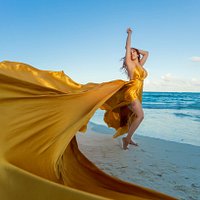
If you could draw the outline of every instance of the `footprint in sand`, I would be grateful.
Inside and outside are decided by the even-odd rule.
[[[187,191],[187,187],[183,185],[175,185],[174,188],[178,190],[183,192]]]
[[[200,186],[196,185],[198,184],[192,183],[191,186],[193,188],[199,188],[200,190]]]

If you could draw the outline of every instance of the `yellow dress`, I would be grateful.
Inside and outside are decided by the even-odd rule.
[[[139,79],[128,82],[119,80],[98,84],[94,83],[90,83],[83,85],[75,82],[62,71],[57,72],[53,71],[40,70],[24,63],[5,61],[0,63],[0,167],[0,199],[5,200],[34,200],[39,199],[58,200],[65,199],[69,200],[112,199],[126,200],[137,199],[175,199],[162,193],[120,180],[105,173],[99,169],[81,153],[78,147],[75,135],[79,130],[84,131],[88,122],[97,109],[101,107],[111,113],[121,105],[127,105],[130,99],[137,98],[141,98],[142,81],[139,84]],[[122,92],[125,92],[125,104],[119,101],[122,97]],[[141,88],[129,95],[129,89],[132,88]],[[108,118],[108,113],[105,117],[109,123],[113,123]],[[115,106],[115,98],[119,104]],[[140,74],[139,68],[136,73]],[[137,87],[133,84],[138,84]]]
[[[117,130],[114,136],[113,137],[115,138],[127,132],[128,131],[128,127],[136,117],[135,113],[132,112],[128,107],[135,99],[139,99],[139,100],[142,105],[142,97],[144,80],[147,76],[148,74],[146,70],[142,67],[137,65],[133,73],[133,79],[127,82],[125,82],[123,87],[118,91],[101,106],[101,109],[105,109],[106,110],[104,118],[104,121],[109,125],[107,126],[112,127]]]

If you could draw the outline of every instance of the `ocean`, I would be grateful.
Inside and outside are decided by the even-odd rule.
[[[135,132],[135,134],[157,138],[172,141],[200,146],[200,92],[143,92],[143,100],[142,105],[144,112],[144,119],[138,128]],[[98,109],[90,121],[94,124],[102,127],[101,130],[105,130],[104,134],[113,134],[115,131],[111,128],[108,129],[103,119],[104,115],[104,111]]]

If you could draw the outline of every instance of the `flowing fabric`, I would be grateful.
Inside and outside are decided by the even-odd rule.
[[[76,83],[61,71],[58,72],[52,71],[39,70],[27,64],[16,62],[5,61],[0,63],[0,168],[0,199],[5,200],[19,199],[21,200],[46,199],[50,200],[77,199],[175,199],[162,193],[120,180],[105,173],[99,169],[81,153],[78,147],[75,136],[78,131],[85,132],[88,122],[98,108],[106,110],[105,121],[117,130],[121,129],[120,122],[120,109],[124,106],[129,105],[131,99],[137,98],[141,99],[142,82],[117,80],[99,84],[95,83],[81,84]],[[138,88],[130,95],[129,88]],[[126,94],[123,101],[122,93]],[[124,127],[127,127],[127,123],[124,123]],[[120,135],[124,131],[119,131]]]

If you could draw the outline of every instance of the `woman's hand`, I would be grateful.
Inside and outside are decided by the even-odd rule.
[[[131,34],[132,32],[131,28],[128,28],[127,31],[128,34]]]

